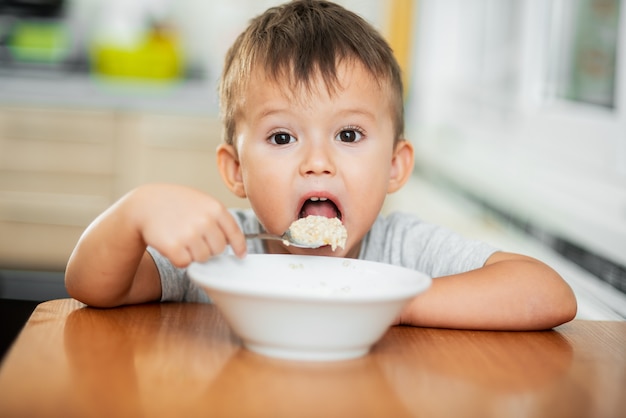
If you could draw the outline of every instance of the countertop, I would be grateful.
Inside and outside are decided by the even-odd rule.
[[[49,106],[86,109],[140,111],[209,115],[217,115],[217,103],[216,84],[210,80],[194,79],[155,83],[147,82],[117,81],[94,77],[84,72],[69,72],[50,70],[14,70],[0,69],[0,105],[21,106]]]

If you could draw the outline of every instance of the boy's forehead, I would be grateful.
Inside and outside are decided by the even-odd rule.
[[[306,102],[316,95],[323,95],[330,98],[347,87],[357,79],[362,84],[364,89],[381,89],[385,83],[368,71],[365,66],[357,62],[339,62],[336,67],[334,73],[324,74],[318,69],[313,70],[307,78],[299,79],[295,74],[292,68],[286,67],[278,73],[270,73],[261,66],[255,66],[251,69],[248,82],[241,93],[245,95],[250,92],[250,88],[258,86],[268,87],[283,95],[286,99]]]

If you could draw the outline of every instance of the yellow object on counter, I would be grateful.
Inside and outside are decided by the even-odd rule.
[[[171,32],[160,28],[155,28],[147,34],[144,40],[132,47],[103,43],[94,43],[91,54],[93,71],[98,75],[119,78],[148,79],[155,80],[172,80],[180,78],[183,72],[183,57],[177,39]]]

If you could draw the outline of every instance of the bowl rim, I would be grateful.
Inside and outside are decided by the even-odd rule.
[[[213,278],[204,276],[202,271],[207,265],[218,262],[223,258],[236,263],[246,261],[230,254],[222,254],[202,263],[196,262],[192,263],[187,269],[188,277],[199,286],[211,297],[211,293],[218,292],[225,294],[235,294],[242,297],[251,297],[277,301],[300,301],[329,303],[353,304],[394,301],[398,300],[409,299],[427,290],[432,282],[432,278],[424,273],[410,268],[370,260],[352,259],[337,257],[309,255],[275,254],[250,254],[245,257],[252,260],[274,258],[282,260],[289,260],[296,263],[303,258],[310,262],[311,258],[332,260],[332,262],[354,262],[360,265],[384,266],[386,270],[396,271],[407,277],[402,277],[403,285],[396,289],[385,289],[384,294],[370,293],[365,294],[336,292],[330,293],[293,292],[293,288],[288,292],[276,292],[276,287],[263,289],[259,287],[243,288],[234,282],[226,281],[221,277]]]

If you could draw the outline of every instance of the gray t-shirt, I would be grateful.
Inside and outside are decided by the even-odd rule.
[[[367,260],[396,265],[420,271],[434,278],[469,271],[483,266],[486,261],[497,249],[483,242],[467,239],[443,227],[425,222],[413,215],[402,213],[393,213],[386,217],[379,216],[370,230],[363,240],[359,258]],[[162,301],[211,302],[207,296],[186,274],[186,270],[174,267],[170,262],[153,248],[147,248],[155,261],[161,278],[162,292]],[[262,232],[262,227],[251,210],[232,209],[231,211],[244,233]],[[261,254],[265,252],[261,240],[249,240],[248,245],[248,254]],[[229,248],[227,252],[232,253]]]

